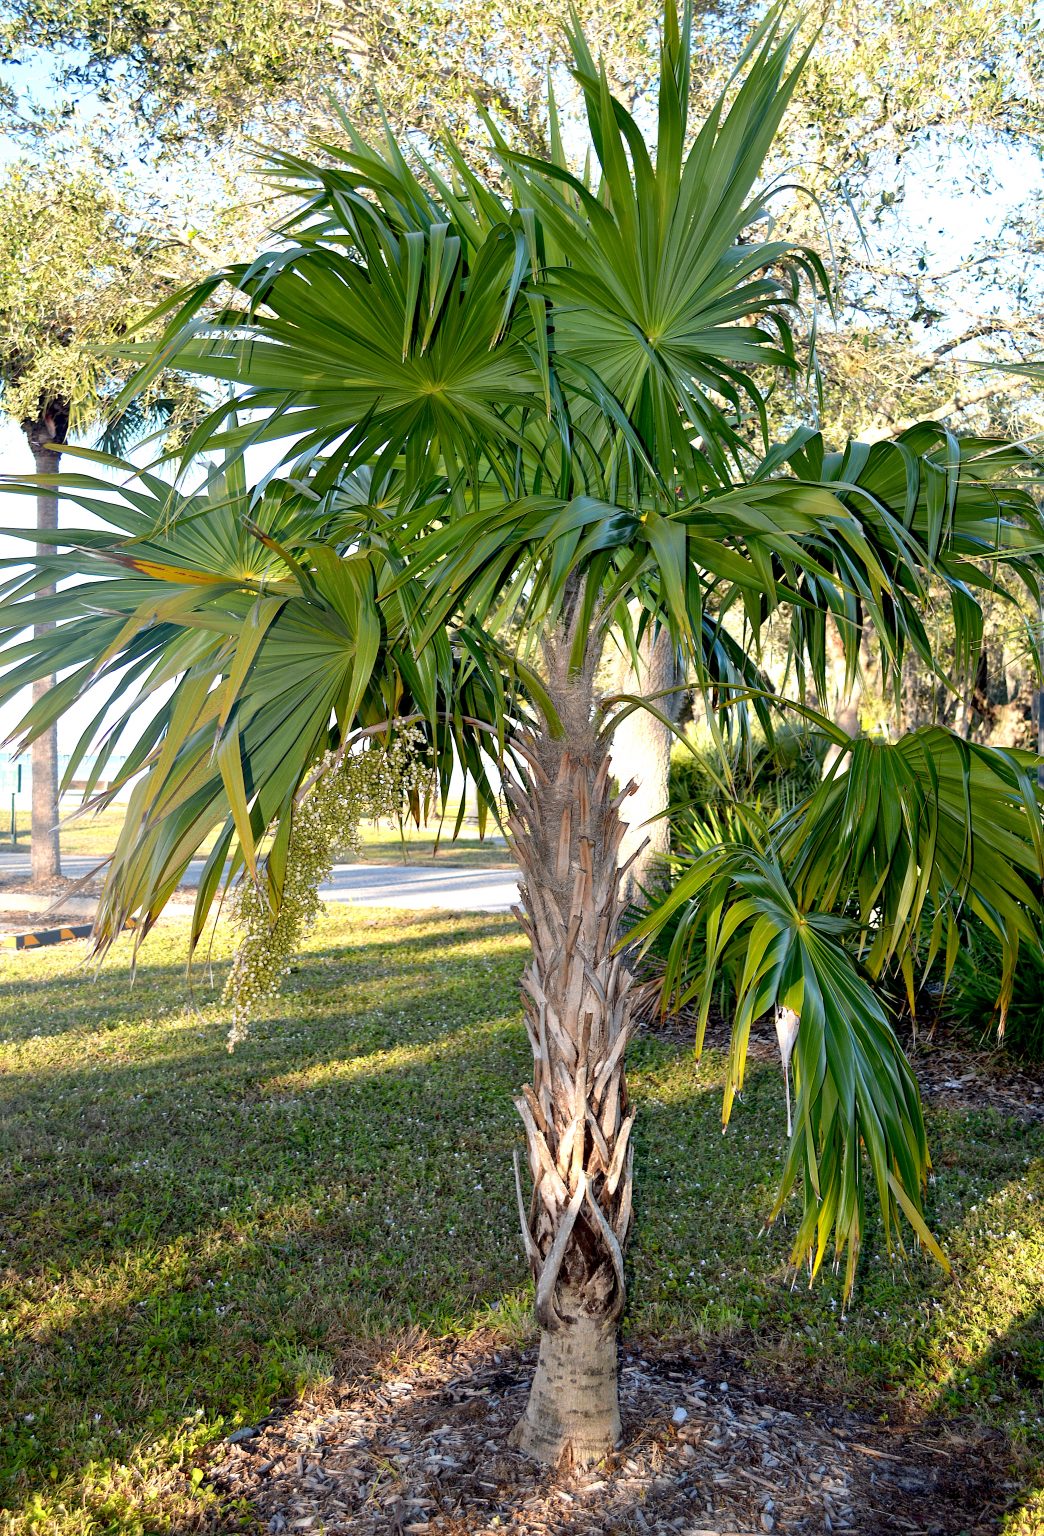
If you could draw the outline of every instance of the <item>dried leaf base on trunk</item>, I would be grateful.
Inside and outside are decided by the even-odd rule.
[[[626,1301],[623,1254],[631,1223],[633,1111],[628,1106],[623,1055],[631,1028],[632,978],[624,957],[613,952],[624,907],[619,851],[625,830],[610,773],[607,733],[599,728],[593,689],[594,657],[579,675],[567,673],[568,645],[563,641],[548,650],[549,690],[564,730],[533,732],[519,743],[527,764],[525,779],[511,788],[513,846],[522,871],[520,919],[532,943],[532,960],[523,978],[525,1020],[534,1058],[533,1080],[515,1101],[525,1127],[532,1192],[527,1203],[518,1177],[518,1200],[523,1236],[536,1286],[536,1311],[541,1330],[540,1359],[527,1411],[514,1436],[516,1445],[547,1463],[589,1464],[611,1451],[621,1435],[616,1386],[616,1325]]]

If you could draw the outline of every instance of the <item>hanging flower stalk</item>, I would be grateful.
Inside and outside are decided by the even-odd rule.
[[[387,743],[372,743],[353,753],[329,752],[322,758],[307,790],[294,809],[283,886],[274,914],[268,880],[261,871],[255,881],[246,872],[233,893],[230,920],[241,935],[222,997],[233,1013],[227,1042],[230,1051],[245,1037],[250,1020],[277,994],[293,960],[324,909],[318,889],[329,878],[336,856],[360,854],[360,829],[364,822],[401,817],[405,805],[429,789],[431,768],[423,751],[424,735],[413,725],[396,732]]]

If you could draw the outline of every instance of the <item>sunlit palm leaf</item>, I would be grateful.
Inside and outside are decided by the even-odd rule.
[[[1044,880],[1044,828],[1032,754],[978,746],[939,726],[910,732],[893,744],[863,738],[848,743],[824,783],[780,825],[776,839],[781,860],[803,908],[851,915],[864,939],[866,965],[874,976],[898,958],[913,1005],[915,966],[930,966],[942,945],[948,974],[954,960],[962,914],[983,923],[1000,942],[1004,959],[1000,1011],[1003,1022],[1020,942],[1038,946],[1042,920],[1041,885]]]
[[[777,1006],[792,1009],[801,1019],[792,1063],[797,1094],[793,1133],[773,1214],[778,1216],[795,1184],[801,1182],[804,1213],[792,1248],[795,1265],[807,1261],[813,1276],[822,1262],[832,1233],[839,1260],[847,1248],[846,1290],[851,1290],[865,1219],[864,1154],[880,1201],[887,1247],[899,1241],[899,1211],[909,1219],[920,1242],[942,1257],[920,1214],[920,1198],[930,1163],[916,1082],[877,997],[842,941],[848,925],[841,918],[802,909],[772,855],[742,845],[711,849],[683,876],[663,905],[639,923],[632,936],[648,945],[668,919],[678,919],[666,963],[665,986],[678,1004],[698,999],[697,1050],[701,1050],[708,1014],[721,974],[728,976],[735,998],[722,1124],[727,1126],[735,1099],[742,1091],[752,1022]],[[688,960],[697,952],[701,970],[692,975]]]
[[[485,761],[509,759],[527,699],[559,731],[532,654],[563,611],[573,615],[574,663],[613,630],[633,656],[643,635],[666,628],[724,722],[782,710],[758,664],[767,623],[788,616],[792,674],[823,687],[826,625],[837,626],[851,670],[870,631],[893,678],[908,648],[934,662],[919,605],[940,584],[954,609],[964,659],[977,645],[985,558],[1011,560],[1032,589],[1044,539],[1017,453],[964,446],[930,425],[887,445],[831,455],[807,432],[765,455],[762,377],[799,368],[790,311],[827,286],[819,258],[763,237],[768,196],[759,169],[802,65],[776,10],[756,32],[735,79],[689,143],[689,20],[666,19],[655,160],[576,29],[570,43],[601,178],[598,187],[570,173],[550,103],[554,152],[546,163],[519,154],[491,128],[505,185],[488,187],[450,143],[442,168],[409,162],[390,139],[375,151],[353,130],[317,164],[291,153],[273,155],[269,173],[303,200],[257,260],[216,274],[179,302],[139,385],[171,365],[233,386],[191,437],[184,455],[227,447],[230,461],[193,495],[117,462],[118,488],[91,472],[63,477],[61,493],[90,516],[49,555],[14,563],[0,598],[1,701],[40,676],[60,679],[22,723],[32,737],[94,687],[104,701],[73,754],[75,765],[99,745],[92,787],[119,744],[132,797],[101,905],[98,935],[105,944],[132,912],[150,925],[205,838],[218,834],[198,892],[194,940],[227,876],[248,865],[277,897],[294,808],[320,756],[404,715],[421,720],[445,787],[458,761],[493,802]],[[665,909],[710,958],[705,976],[687,974],[685,938],[671,949],[668,990],[707,1001],[713,973],[730,974],[738,1000],[728,1104],[741,1085],[749,1023],[777,1000],[799,1007],[798,1120],[783,1187],[804,1181],[806,1211],[797,1246],[819,1264],[831,1229],[853,1265],[862,1223],[863,1146],[891,1235],[900,1209],[928,1244],[918,1205],[928,1160],[915,1086],[849,940],[876,966],[919,933],[922,916],[967,907],[1017,943],[1032,908],[1032,865],[1005,855],[1026,847],[1033,814],[1018,759],[961,758],[927,738],[866,763],[897,788],[871,805],[856,777],[836,775],[767,847],[713,851],[681,883]],[[959,790],[976,813],[988,791],[1005,805],[977,860],[960,844]],[[287,460],[258,488],[247,487],[242,458],[251,443],[279,441]],[[840,853],[827,830],[831,817],[848,817],[853,847]]]
[[[8,641],[0,701],[36,679],[59,671],[63,679],[25,715],[21,728],[27,741],[61,717],[71,701],[93,686],[103,701],[72,755],[66,777],[71,780],[92,748],[98,749],[86,786],[91,797],[116,749],[126,756],[119,771],[89,803],[97,807],[133,784],[125,821],[108,873],[96,924],[99,942],[107,945],[131,915],[139,919],[143,938],[207,838],[220,833],[200,888],[193,930],[195,942],[217,890],[244,861],[253,865],[268,829],[286,815],[318,758],[353,735],[405,715],[418,715],[429,730],[444,788],[456,755],[470,770],[486,803],[495,799],[482,762],[488,747],[480,725],[507,714],[510,683],[490,699],[491,677],[467,650],[442,637],[419,659],[412,654],[401,604],[377,601],[378,577],[387,575],[380,539],[363,549],[373,516],[365,505],[302,497],[295,487],[271,483],[259,497],[248,491],[235,461],[195,495],[185,495],[123,463],[118,498],[110,483],[90,476],[66,477],[63,490],[94,517],[97,526],[55,535],[56,543],[76,545],[40,560],[35,578],[16,573],[3,592],[0,638]],[[34,596],[40,582],[80,578],[50,599]],[[15,644],[19,631],[53,617],[66,621]],[[332,522],[356,549],[320,542]],[[11,487],[32,494],[33,479]]]

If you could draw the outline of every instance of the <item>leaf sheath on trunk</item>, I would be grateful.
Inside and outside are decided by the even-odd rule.
[[[526,774],[509,787],[511,836],[522,872],[520,920],[532,944],[532,958],[523,979],[524,1010],[533,1056],[533,1080],[515,1100],[525,1130],[532,1191],[527,1209],[519,1191],[526,1249],[536,1284],[538,1322],[544,1330],[554,1331],[585,1318],[611,1327],[623,1311],[625,1296],[622,1255],[631,1224],[631,1112],[624,1075],[624,1050],[631,1026],[632,976],[613,944],[625,908],[618,854],[625,831],[604,736],[599,734],[591,660],[579,672],[569,673],[566,636],[548,648],[549,688],[562,730],[533,730],[525,739]]]

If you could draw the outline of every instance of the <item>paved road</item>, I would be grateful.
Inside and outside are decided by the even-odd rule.
[[[336,864],[330,880],[319,891],[324,901],[415,909],[438,908],[456,911],[507,912],[518,900],[517,876],[511,868],[450,868],[428,864],[410,865]],[[28,853],[0,854],[0,876],[28,881],[30,872]],[[63,874],[76,880],[97,868],[98,859],[80,856],[64,856],[62,862]],[[0,892],[0,905],[13,909],[27,906],[14,892]],[[202,861],[194,861],[189,867],[184,884],[195,887],[203,867]]]
[[[474,868],[454,869],[420,865],[381,866],[356,864],[335,866],[330,882],[320,887],[320,894],[325,901],[418,909],[434,907],[460,911],[506,912],[519,901],[517,874],[510,868]]]

